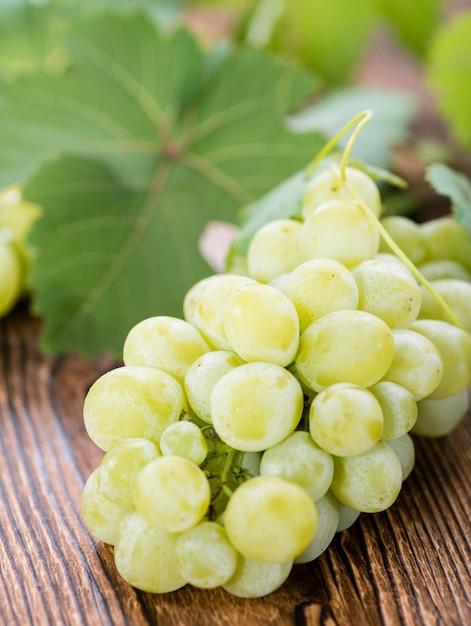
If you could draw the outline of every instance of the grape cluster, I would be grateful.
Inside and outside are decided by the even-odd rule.
[[[91,387],[84,402],[84,422],[90,438],[107,453],[85,484],[82,502],[85,521],[96,538],[113,545],[117,570],[132,586],[154,593],[172,592],[188,583],[201,588],[220,587],[239,597],[260,597],[282,585],[294,564],[316,560],[338,532],[351,526],[360,514],[382,511],[393,504],[414,464],[413,433],[437,437],[448,433],[466,413],[471,375],[470,294],[471,248],[463,228],[450,217],[420,226],[405,218],[384,218],[380,223],[381,199],[375,183],[364,172],[348,166],[343,183],[338,169],[327,169],[313,178],[304,199],[301,219],[279,219],[262,226],[253,237],[245,260],[246,272],[217,274],[199,281],[185,294],[182,319],[162,315],[145,319],[131,329],[124,343],[123,366],[103,374]],[[422,286],[408,264],[383,243],[381,225],[431,281]]]
[[[28,274],[32,256],[31,248],[27,243],[27,238],[33,222],[39,216],[39,208],[35,205],[25,201],[22,197],[21,190],[17,187],[8,187],[0,192],[0,317],[7,314],[15,305],[22,295],[28,291]]]

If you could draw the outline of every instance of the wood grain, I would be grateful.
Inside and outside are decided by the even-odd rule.
[[[140,592],[127,585],[115,572],[112,549],[92,539],[79,513],[83,482],[103,456],[85,434],[82,418],[82,403],[88,387],[100,375],[115,365],[107,358],[88,361],[75,356],[57,359],[41,356],[37,349],[40,324],[21,307],[0,322],[0,618],[1,626],[53,625],[160,626],[267,626],[361,625],[454,626],[471,624],[471,571],[470,553],[471,489],[469,478],[471,455],[470,414],[450,436],[435,440],[416,438],[417,462],[396,503],[387,512],[361,516],[352,528],[336,536],[328,551],[312,564],[295,567],[288,581],[277,592],[258,600],[240,600],[221,590],[204,591],[189,587],[160,596]]]

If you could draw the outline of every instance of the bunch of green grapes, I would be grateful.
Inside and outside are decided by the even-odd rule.
[[[29,289],[28,276],[33,252],[27,242],[27,238],[33,223],[39,215],[39,207],[22,199],[21,190],[16,186],[6,188],[0,192],[0,317],[5,315],[14,307],[17,302]]]
[[[470,291],[470,247],[461,229],[451,218],[417,227],[408,221],[380,220],[381,200],[376,184],[360,170],[348,166],[343,183],[340,170],[326,170],[312,179],[304,200],[301,219],[279,219],[262,226],[251,240],[246,260],[246,275],[227,273],[213,275],[195,284],[183,298],[183,319],[163,315],[145,319],[130,330],[123,347],[124,365],[104,374],[91,387],[84,403],[84,422],[90,438],[106,453],[86,483],[82,501],[84,518],[93,535],[113,546],[117,570],[131,585],[149,592],[165,593],[189,584],[202,588],[221,587],[239,597],[262,597],[285,582],[294,564],[310,562],[322,554],[337,533],[351,526],[361,513],[382,512],[394,503],[414,464],[413,433],[440,437],[456,426],[468,409],[471,378]],[[381,243],[391,231],[409,256],[432,281],[418,280],[413,266]]]

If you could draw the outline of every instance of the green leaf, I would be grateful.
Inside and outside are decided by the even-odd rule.
[[[418,111],[418,104],[412,95],[401,91],[364,87],[335,89],[313,105],[290,117],[289,126],[295,132],[311,132],[315,129],[323,132],[328,136],[334,136],[343,125],[360,111],[370,108],[375,114],[362,131],[361,137],[356,143],[352,152],[353,158],[385,168],[390,167],[392,160],[392,148],[402,143],[408,137],[410,126]],[[349,137],[345,137],[339,143],[339,147],[345,147]]]
[[[456,136],[466,147],[471,148],[471,44],[471,11],[458,13],[452,21],[442,26],[437,32],[432,44],[427,76],[429,84],[437,99],[437,105],[449,127]]]
[[[379,8],[380,12],[386,17],[389,23],[394,29],[405,44],[415,52],[420,55],[424,55],[427,51],[432,36],[439,23],[444,2],[443,0],[414,0],[412,6],[410,0],[378,0]]]
[[[456,171],[444,164],[434,164],[427,167],[425,178],[435,190],[438,194],[450,197],[452,204],[452,211],[457,220],[464,225],[467,231],[469,240],[471,240],[471,181],[463,174]]]
[[[43,206],[44,216],[36,226],[35,241],[38,251],[32,278],[36,309],[45,319],[43,347],[52,353],[79,350],[89,356],[106,350],[119,355],[126,333],[136,321],[155,314],[181,315],[184,291],[210,271],[197,252],[197,240],[207,222],[214,219],[234,220],[239,207],[250,203],[308,162],[325,140],[318,134],[293,135],[283,126],[283,116],[312,92],[316,85],[308,75],[256,51],[231,54],[208,72],[206,59],[191,35],[184,30],[162,33],[144,16],[123,17],[109,16],[76,25],[71,42],[74,68],[59,80],[45,75],[24,78],[8,88],[5,104],[0,111],[0,144],[9,148],[0,152],[0,172],[3,184],[24,180],[36,172],[24,195]],[[54,160],[60,153],[69,155]]]
[[[24,74],[39,70],[54,74],[62,74],[69,62],[64,45],[66,34],[81,16],[96,15],[111,9],[115,12],[126,14],[140,11],[154,18],[157,22],[170,23],[177,19],[180,4],[178,0],[3,0],[0,4],[0,74],[9,79]]]

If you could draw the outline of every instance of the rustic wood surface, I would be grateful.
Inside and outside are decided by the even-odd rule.
[[[81,491],[85,480],[103,455],[85,433],[82,418],[82,401],[92,381],[116,364],[104,359],[90,361],[74,356],[56,358],[42,357],[36,348],[41,325],[21,306],[0,322],[0,624],[4,626],[81,625],[243,626],[305,626],[326,625],[451,626],[471,624],[471,568],[470,551],[471,487],[469,477],[471,465],[471,415],[449,436],[435,440],[417,438],[417,463],[396,503],[387,512],[361,516],[351,529],[338,534],[325,554],[309,565],[295,567],[287,582],[277,592],[258,600],[240,600],[221,590],[204,591],[188,587],[173,593],[159,596],[136,591],[120,579],[114,567],[112,549],[93,539],[84,525],[80,511]]]

